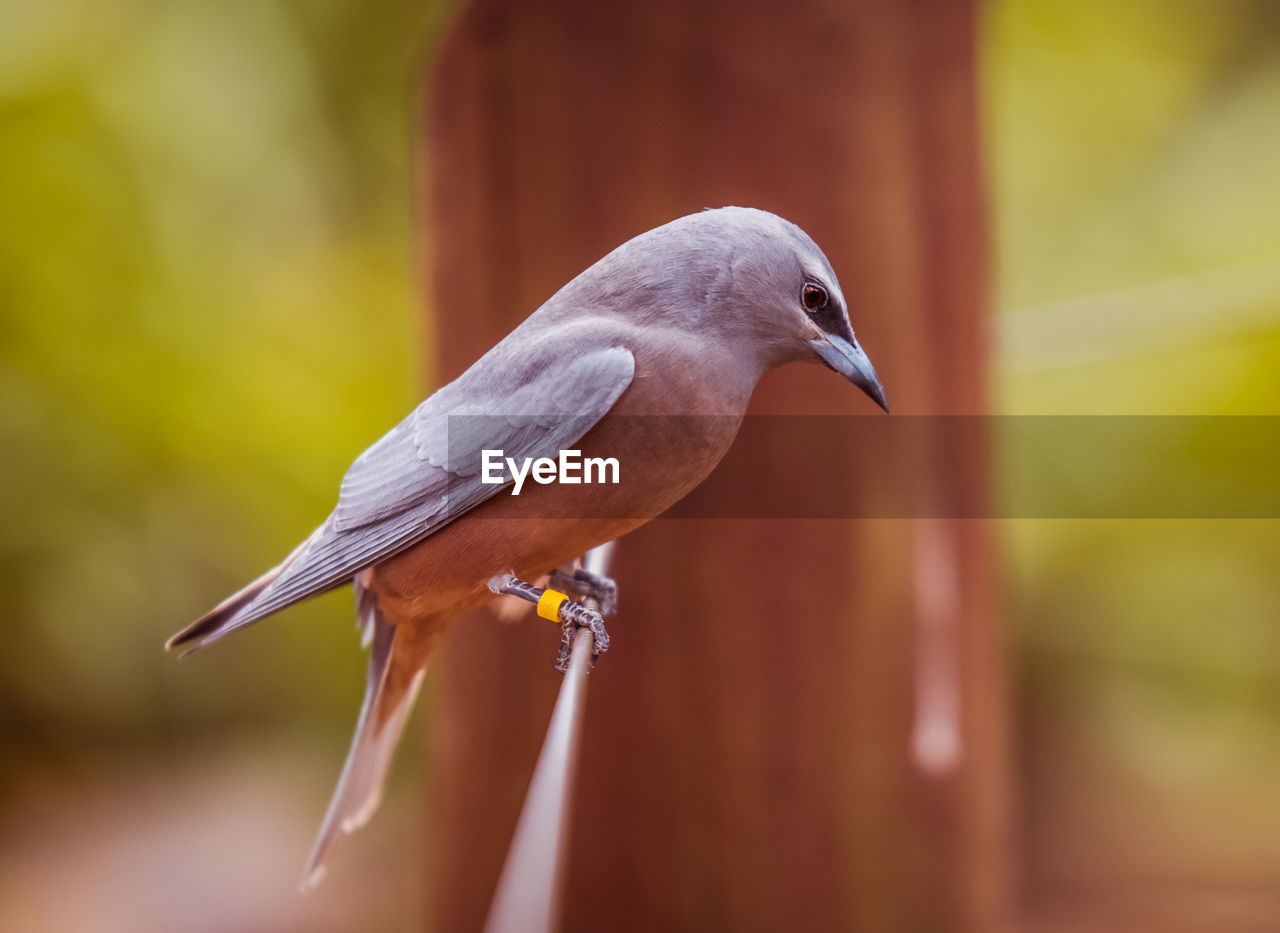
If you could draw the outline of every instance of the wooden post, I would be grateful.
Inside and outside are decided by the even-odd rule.
[[[624,540],[615,555],[624,613],[611,625],[616,645],[593,675],[570,860],[575,896],[566,906],[566,930],[1001,930],[1010,920],[1002,684],[989,535],[982,521],[927,520],[657,521]],[[976,11],[972,0],[791,0],[653,0],[639,5],[567,0],[475,0],[464,8],[440,51],[430,88],[425,161],[433,344],[440,382],[452,378],[573,275],[629,236],[688,212],[729,203],[768,208],[800,224],[823,246],[840,277],[860,339],[874,358],[898,414],[985,412],[987,375],[984,232],[976,108]],[[430,914],[438,931],[480,928],[558,686],[550,667],[558,633],[531,623],[507,627],[480,615],[456,624],[436,665],[431,696]],[[768,377],[756,394],[756,412],[870,412],[869,403],[819,368],[792,366]],[[917,677],[952,679],[959,755],[923,769],[911,743],[920,700]],[[939,451],[940,493],[973,506],[986,496],[984,473]],[[766,602],[742,582],[767,580],[776,596]]]

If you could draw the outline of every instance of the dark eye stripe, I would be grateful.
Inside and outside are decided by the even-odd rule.
[[[801,301],[810,319],[823,331],[848,338],[852,336],[838,304],[831,300],[825,288],[810,282],[802,286]],[[810,302],[816,299],[815,304],[811,307]],[[819,294],[811,296],[811,290]]]

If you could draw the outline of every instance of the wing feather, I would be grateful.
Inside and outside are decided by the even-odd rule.
[[[337,508],[267,589],[200,642],[206,644],[303,599],[344,584],[358,572],[421,541],[506,487],[480,482],[480,450],[499,449],[515,459],[544,457],[575,443],[599,421],[633,380],[635,359],[625,347],[610,347],[583,353],[566,361],[542,340],[544,352],[527,356],[505,376],[506,391],[478,392],[480,364],[432,396],[355,461],[343,479]]]

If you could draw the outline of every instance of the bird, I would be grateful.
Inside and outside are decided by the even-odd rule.
[[[551,577],[610,603],[612,581],[566,570],[586,550],[624,535],[676,503],[710,473],[734,440],[755,385],[768,371],[791,362],[821,363],[852,382],[888,413],[884,388],[855,336],[843,293],[825,253],[800,227],[770,212],[750,207],[722,207],[686,215],[633,237],[578,274],[459,376],[433,394],[354,460],[341,481],[337,504],[329,516],[284,560],[169,639],[165,648],[201,648],[312,596],[352,582],[359,630],[369,655],[365,694],[346,762],[306,864],[302,888],[318,884],[334,839],[365,824],[377,808],[386,772],[433,650],[455,616],[496,599],[495,592],[539,593],[522,581]],[[527,484],[517,497],[507,483],[482,482],[482,451],[499,450],[515,458],[550,456],[565,449],[620,462],[628,481],[616,484]],[[607,647],[607,633],[598,628],[597,651]],[[595,615],[579,609],[578,622]]]

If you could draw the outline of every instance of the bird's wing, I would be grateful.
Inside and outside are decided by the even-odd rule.
[[[412,414],[361,455],[345,474],[336,510],[265,589],[210,631],[197,623],[181,635],[202,636],[202,646],[303,599],[345,583],[359,571],[412,546],[500,491],[506,485],[480,482],[481,450],[495,448],[516,459],[550,457],[577,442],[613,405],[634,376],[634,357],[622,346],[595,350],[565,359],[562,345],[540,340],[540,350],[522,353],[519,361],[498,356],[489,362],[506,367],[497,389],[484,390],[480,364],[423,402]],[[192,640],[179,635],[173,643]]]

